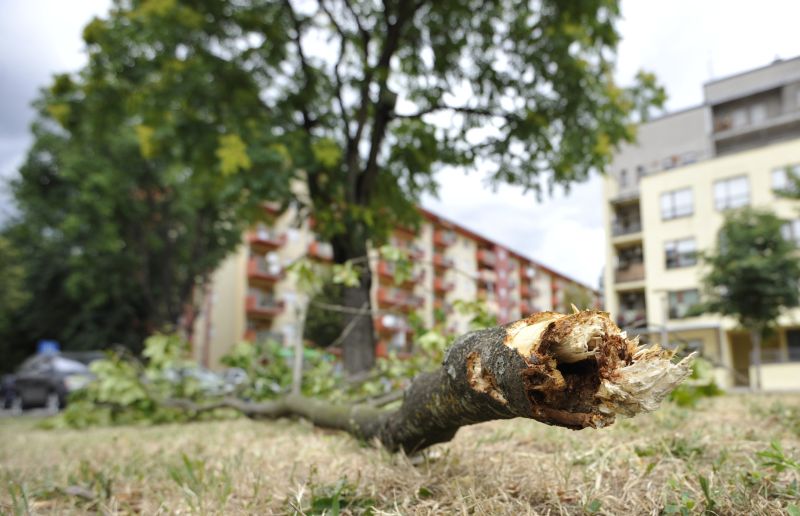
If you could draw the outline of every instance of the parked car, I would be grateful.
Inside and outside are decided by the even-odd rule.
[[[0,377],[0,408],[8,410],[18,408],[19,402],[14,383],[15,378],[14,375],[8,374]]]
[[[37,407],[44,407],[51,411],[56,411],[66,405],[69,394],[84,387],[92,380],[93,376],[89,369],[88,364],[104,355],[99,352],[81,352],[77,353],[53,353],[41,354],[31,357],[21,364],[14,376],[13,387],[22,409],[27,409]]]

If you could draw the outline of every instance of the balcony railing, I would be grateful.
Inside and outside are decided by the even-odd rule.
[[[378,263],[377,271],[379,275],[389,278],[395,278],[397,271],[397,265],[395,262],[384,260],[380,260]],[[425,272],[423,268],[422,270],[412,271],[411,275],[402,283],[405,284],[418,282],[423,280],[425,276]]]
[[[446,315],[452,314],[454,312],[454,308],[452,304],[443,300],[443,299],[439,298],[434,300],[433,305],[434,309],[438,310],[442,310]]]
[[[637,222],[625,224],[618,223],[614,223],[612,227],[612,236],[619,236],[638,233],[642,231],[641,222],[637,221]]]
[[[453,259],[444,255],[440,253],[434,253],[432,261],[435,267],[444,268],[449,268],[453,266]]]
[[[280,314],[284,308],[284,302],[266,294],[252,293],[246,297],[246,308],[248,315],[253,317],[272,318]]]
[[[247,272],[250,279],[270,283],[278,281],[282,279],[284,275],[283,269],[279,264],[269,263],[263,257],[251,257],[248,262]]]
[[[446,247],[451,245],[455,243],[457,238],[455,233],[451,230],[445,230],[439,229],[434,231],[434,235],[433,239],[436,246]]]
[[[377,294],[378,301],[385,305],[408,308],[416,308],[420,307],[424,304],[424,300],[420,297],[400,289],[394,288],[379,287]]]
[[[618,283],[622,283],[643,280],[645,276],[644,262],[636,262],[629,264],[626,268],[615,270],[615,281]]]
[[[539,297],[540,292],[537,288],[530,286],[530,283],[522,282],[520,289],[521,296],[525,298],[535,297]]]
[[[479,249],[477,253],[477,258],[479,263],[487,266],[494,267],[496,263],[497,259],[495,253],[486,249]]]
[[[333,258],[333,248],[331,244],[327,242],[323,242],[315,240],[309,244],[307,255],[313,259],[325,261],[331,261]]]
[[[761,363],[766,364],[800,362],[800,348],[789,348],[785,349],[761,349]],[[754,349],[751,353],[751,363],[754,361],[755,355]]]
[[[642,328],[647,326],[646,312],[644,308],[640,310],[626,310],[621,312],[618,318],[618,325],[622,328]]]
[[[253,342],[275,341],[282,344],[285,336],[281,333],[270,330],[258,330],[250,328],[246,330],[244,338],[248,341]]]
[[[434,280],[434,289],[436,292],[440,292],[444,293],[452,291],[454,288],[454,283],[445,281],[442,277],[435,277]]]
[[[380,332],[389,332],[393,333],[402,332],[411,333],[413,330],[404,317],[392,314],[385,314],[375,319],[375,329]]]
[[[279,248],[286,243],[286,234],[279,233],[273,229],[262,226],[252,231],[248,234],[248,241],[253,249],[260,251],[267,251]]]

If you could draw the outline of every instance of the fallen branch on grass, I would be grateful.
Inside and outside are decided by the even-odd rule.
[[[612,424],[617,415],[629,416],[655,410],[666,395],[688,376],[693,355],[675,364],[671,363],[672,352],[655,347],[639,347],[637,339],[628,339],[603,311],[578,311],[570,315],[542,312],[507,325],[472,332],[458,338],[449,349],[439,370],[417,376],[406,391],[401,407],[387,412],[366,404],[345,405],[294,395],[263,403],[251,403],[229,399],[203,406],[175,399],[170,404],[197,411],[231,407],[252,418],[303,417],[318,426],[343,430],[365,440],[378,439],[388,450],[414,452],[436,443],[450,441],[460,427],[489,420],[522,417],[572,429],[599,428]]]

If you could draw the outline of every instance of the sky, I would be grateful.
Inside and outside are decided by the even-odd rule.
[[[768,64],[777,58],[789,58],[800,55],[800,40],[797,36],[797,22],[800,18],[800,2],[792,0],[763,0],[756,2],[741,0],[673,0],[666,2],[623,0],[616,77],[619,84],[628,85],[639,68],[654,72],[668,91],[667,111],[673,111],[701,103],[703,82]],[[422,204],[437,213],[512,248],[556,270],[597,288],[605,259],[601,177],[595,176],[585,183],[573,186],[568,194],[560,191],[539,203],[533,194],[507,186],[491,191],[479,173],[466,175],[456,169],[439,172],[440,189],[438,198],[424,197]],[[93,16],[105,14],[110,0],[0,0],[0,182],[14,176],[31,142],[29,127],[33,114],[30,103],[54,74],[77,70],[86,62],[81,37],[82,28]],[[0,221],[10,213],[10,203],[6,189],[0,186]]]

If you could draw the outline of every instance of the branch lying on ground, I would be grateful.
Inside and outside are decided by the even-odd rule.
[[[415,452],[433,444],[449,441],[461,426],[497,419],[530,418],[548,424],[574,429],[599,428],[612,424],[617,415],[630,416],[655,410],[663,399],[690,374],[693,354],[676,364],[671,363],[672,352],[655,346],[647,348],[638,345],[638,339],[628,339],[603,311],[577,312],[569,315],[545,311],[506,325],[468,333],[457,339],[448,351],[439,370],[417,376],[404,394],[402,405],[397,410],[383,411],[370,404],[339,404],[292,395],[271,402],[251,403],[230,399],[204,405],[173,399],[171,405],[197,411],[232,408],[252,418],[303,417],[318,426],[343,430],[367,441],[376,439],[391,451]]]

